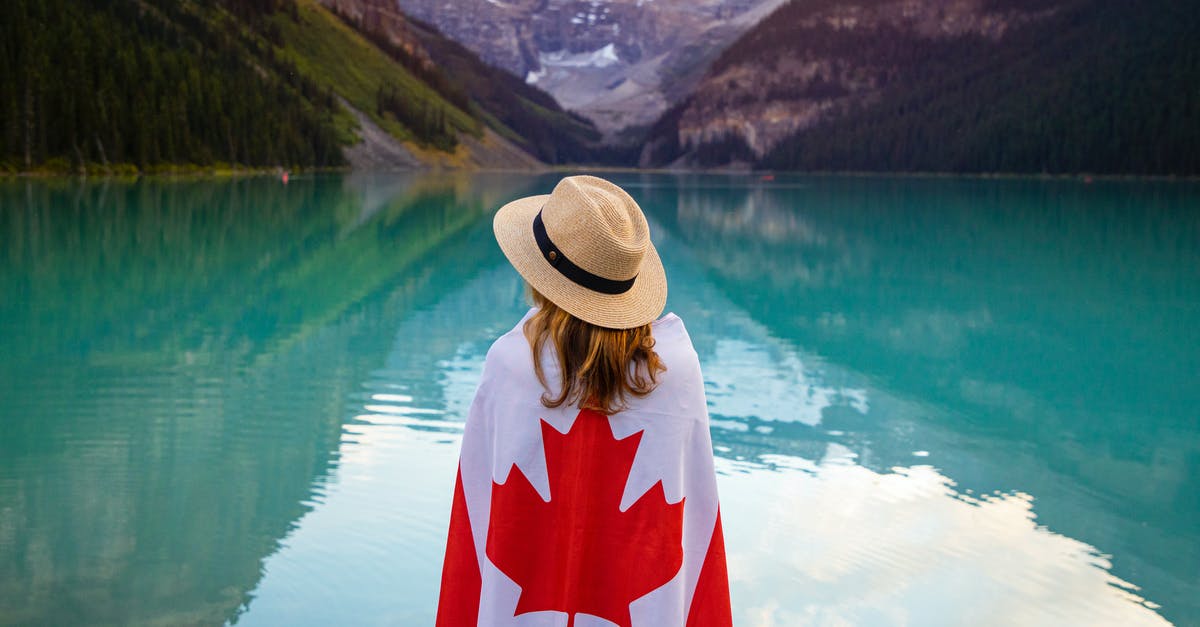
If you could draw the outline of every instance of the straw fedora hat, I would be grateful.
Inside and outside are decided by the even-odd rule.
[[[502,206],[495,215],[493,225],[496,238],[507,259],[530,285],[552,302],[573,316],[597,326],[616,329],[634,328],[653,322],[663,311],[667,293],[666,277],[660,258],[650,239],[648,223],[638,204],[620,187],[606,180],[591,176],[572,176],[561,179],[550,194],[522,198]]]

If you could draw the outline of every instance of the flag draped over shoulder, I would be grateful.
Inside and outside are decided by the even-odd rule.
[[[656,350],[667,367],[657,388],[645,398],[630,399],[629,408],[612,416],[565,406],[549,410],[539,402],[545,390],[535,377],[529,346],[519,325],[496,341],[487,354],[483,376],[467,419],[453,501],[437,620],[438,627],[495,626],[545,627],[726,626],[731,624],[727,574],[703,384],[697,356],[681,320],[670,313],[652,326]],[[542,360],[548,383],[557,390],[558,369],[549,351]]]

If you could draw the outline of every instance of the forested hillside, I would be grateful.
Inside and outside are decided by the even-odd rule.
[[[0,164],[7,170],[58,169],[123,166],[146,169],[159,164],[340,165],[343,161],[332,119],[337,108],[332,96],[268,53],[270,48],[254,32],[237,26],[230,14],[224,29],[216,16],[225,12],[216,1],[184,5],[168,0],[98,0],[86,3],[63,0],[7,0],[0,4],[0,155]],[[252,3],[238,3],[250,17],[272,9],[268,6],[252,8]]]
[[[604,150],[597,145],[601,136],[591,121],[563,110],[552,96],[505,70],[487,64],[463,45],[447,38],[434,27],[399,12],[393,0],[322,0],[337,16],[433,87],[449,101],[472,114],[507,140],[546,163],[578,163],[592,160]]]
[[[300,73],[341,97],[346,107],[352,107],[395,138],[422,147],[447,152],[455,150],[462,134],[477,136],[482,133],[482,125],[469,111],[466,96],[452,88],[438,69],[423,62],[415,53],[381,42],[368,41],[356,28],[313,0],[287,0],[286,10],[271,12],[262,27],[272,43],[273,55],[284,59]],[[342,132],[351,133],[356,123],[348,116],[337,125]]]
[[[1196,0],[1126,3],[1107,0],[985,0],[963,3],[931,1],[915,5],[885,0],[792,1],[727,49],[689,100],[660,119],[643,154],[643,165],[717,166],[732,163],[786,170],[1074,173],[1195,175],[1200,173],[1200,5]]]
[[[591,124],[565,113],[548,95],[507,74],[489,69],[471,53],[426,28],[408,45],[397,45],[344,15],[337,15],[314,0],[94,0],[11,0],[0,4],[0,172],[118,172],[259,167],[322,167],[347,165],[347,149],[364,135],[363,123],[376,126],[408,154],[406,166],[427,161],[449,166],[472,163],[471,150],[493,150],[492,161],[522,149],[546,162],[586,161],[597,134]],[[484,137],[488,126],[516,146],[507,149]],[[461,146],[463,137],[473,138],[468,148]],[[425,44],[438,55],[432,60]],[[520,163],[537,163],[522,156]]]
[[[1140,2],[1082,2],[1067,6],[1039,27],[1014,31],[993,48],[934,60],[895,85],[877,103],[864,106],[786,140],[762,160],[764,166],[785,169],[1139,174],[1200,175],[1200,2],[1185,0]]]
[[[1200,168],[1200,0],[1148,0],[1137,4],[1096,0],[791,0],[723,52],[689,96],[659,119],[642,143],[606,146],[595,126],[515,75],[487,65],[467,48],[401,13],[392,0],[10,0],[0,3],[0,172],[121,172],[233,168],[358,166],[368,138],[391,146],[368,166],[502,166],[574,163],[687,167],[750,167],[789,170],[1071,173],[1198,175]]]

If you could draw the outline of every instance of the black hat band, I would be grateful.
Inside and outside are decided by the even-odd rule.
[[[578,285],[597,292],[613,295],[624,293],[631,289],[638,275],[626,280],[613,280],[593,274],[571,262],[559,248],[554,245],[547,233],[539,210],[533,221],[533,233],[538,246],[547,262],[551,264],[560,274]]]

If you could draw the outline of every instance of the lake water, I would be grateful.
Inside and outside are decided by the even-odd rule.
[[[612,174],[644,205],[669,274],[669,304],[690,329],[705,372],[738,626],[844,625],[1200,625],[1200,184],[1178,183],[789,177],[683,176]],[[483,175],[474,177],[306,177],[135,183],[53,180],[0,183],[0,625],[429,625],[433,620],[461,427],[487,347],[524,314],[522,285],[491,239],[490,214],[507,199],[550,190],[556,176]]]

